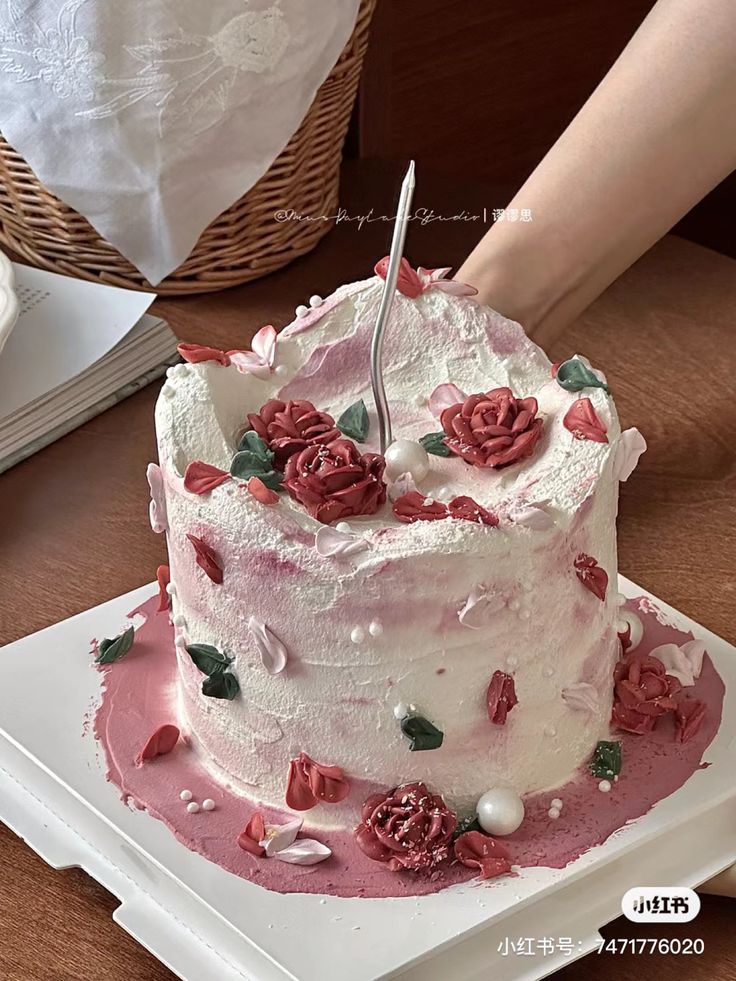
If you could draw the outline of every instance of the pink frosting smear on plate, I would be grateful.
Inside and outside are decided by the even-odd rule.
[[[145,762],[136,761],[151,735],[163,725],[180,725],[176,712],[176,659],[173,628],[166,613],[157,613],[158,596],[153,596],[130,615],[144,618],[129,654],[114,664],[102,666],[102,700],[95,717],[94,732],[104,751],[108,779],[120,789],[122,798],[165,824],[181,843],[233,874],[278,892],[298,892],[372,898],[428,894],[475,877],[475,870],[448,861],[429,874],[390,871],[381,863],[370,860],[357,847],[351,830],[310,829],[308,811],[301,834],[316,839],[331,848],[333,856],[316,865],[300,866],[249,854],[236,841],[256,809],[263,813],[267,823],[282,824],[295,817],[292,811],[261,807],[220,783],[199,761],[184,732],[172,751]],[[706,717],[698,732],[687,743],[676,742],[672,715],[661,718],[653,732],[645,735],[614,731],[611,738],[622,741],[623,768],[607,794],[599,789],[600,780],[583,766],[565,786],[524,797],[526,816],[518,831],[501,839],[514,866],[562,868],[682,787],[699,768],[706,766],[702,755],[718,731],[725,687],[710,658],[705,655],[701,675],[687,695],[707,703]],[[626,604],[643,619],[644,637],[636,652],[645,653],[664,643],[681,644],[693,637],[671,626],[647,598]],[[195,802],[214,801],[214,809],[190,813],[179,793],[187,789]],[[557,820],[549,816],[550,803],[557,797],[565,803]],[[377,788],[365,785],[358,789],[367,796]]]

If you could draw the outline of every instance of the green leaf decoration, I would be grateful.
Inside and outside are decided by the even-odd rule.
[[[477,816],[467,817],[459,821],[453,834],[453,841],[463,834],[470,831],[479,831],[483,833],[483,830],[479,823]]]
[[[601,779],[611,779],[621,773],[622,761],[621,741],[598,741],[593,757],[590,763],[590,769],[594,776]]]
[[[240,691],[240,687],[236,677],[228,671],[220,670],[204,680],[202,686],[202,692],[205,696],[228,700],[233,700]]]
[[[232,659],[227,657],[226,655],[213,646],[205,644],[193,644],[187,645],[186,649],[195,665],[198,667],[201,672],[207,675],[211,675],[222,672],[232,663]]]
[[[607,384],[603,382],[578,358],[573,358],[564,362],[559,366],[556,377],[558,384],[566,391],[577,392],[587,387],[597,387],[609,392],[610,390]]]
[[[446,434],[442,431],[427,434],[419,439],[419,443],[424,447],[427,453],[442,457],[449,457],[452,455],[450,450],[445,443]]]
[[[264,469],[269,469],[274,457],[273,453],[268,447],[262,438],[254,431],[250,430],[243,434],[238,447],[238,451],[246,451],[251,453],[261,461]]]
[[[401,730],[411,741],[410,751],[420,751],[437,749],[442,745],[444,734],[425,718],[418,715],[404,717],[401,722]]]
[[[365,441],[369,431],[369,419],[367,410],[364,401],[361,399],[344,411],[337,421],[337,427],[343,434],[361,443]]]
[[[255,456],[248,451],[237,452],[232,461],[230,471],[232,476],[246,481],[253,477],[257,477],[268,487],[273,490],[280,491],[284,475],[270,467],[264,468]]]
[[[131,625],[120,635],[112,639],[103,639],[99,644],[97,657],[95,659],[95,663],[100,664],[110,664],[122,658],[130,650],[133,645],[134,639],[134,627]]]

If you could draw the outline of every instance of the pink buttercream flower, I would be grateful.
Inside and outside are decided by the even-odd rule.
[[[291,759],[285,798],[288,807],[299,811],[308,810],[321,801],[328,803],[339,803],[349,794],[349,783],[340,767],[332,765],[330,766],[318,763],[302,752],[296,759]]]
[[[541,434],[543,420],[536,416],[538,405],[535,397],[515,398],[509,388],[503,387],[486,392],[470,395],[462,402],[446,408],[441,414],[440,421],[446,435],[445,443],[450,450],[470,464],[481,467],[501,468],[522,460],[531,455]]]
[[[655,657],[636,652],[627,655],[618,662],[614,671],[614,701],[612,721],[620,728],[633,733],[641,734],[649,732],[654,728],[657,718],[675,710],[678,704],[674,697],[682,690],[682,686],[676,678],[667,674],[664,665]]]
[[[441,796],[431,794],[423,783],[417,782],[397,787],[389,793],[371,795],[363,805],[360,824],[355,831],[356,842],[365,855],[373,860],[386,863],[391,871],[429,869],[448,857],[452,835],[457,825],[456,815],[446,805]]]
[[[275,467],[282,471],[289,457],[310,445],[319,444],[325,445],[343,437],[336,426],[334,419],[327,413],[317,410],[313,404],[306,400],[288,400],[271,399],[261,407],[258,413],[248,413],[248,421],[250,426],[275,454]]]
[[[496,725],[505,725],[508,714],[518,702],[515,690],[514,680],[512,676],[497,669],[493,674],[486,693],[487,711],[490,721]]]
[[[385,461],[382,456],[372,453],[361,454],[353,442],[347,439],[337,439],[327,446],[311,445],[288,458],[284,473],[284,486],[292,498],[302,504],[313,518],[325,524],[355,516],[374,514],[386,501],[386,486],[383,479]]]
[[[404,295],[413,299],[428,290],[436,289],[457,296],[472,296],[477,294],[477,288],[446,278],[450,271],[450,267],[434,269],[427,269],[420,267],[415,271],[406,259],[402,258],[400,262],[398,279],[396,288]],[[386,256],[375,265],[375,272],[381,279],[386,279],[389,265],[390,257]]]
[[[509,873],[511,869],[508,853],[505,847],[493,838],[478,831],[469,831],[460,835],[456,840],[454,846],[454,854],[460,863],[468,867],[479,869],[481,878],[488,879]]]

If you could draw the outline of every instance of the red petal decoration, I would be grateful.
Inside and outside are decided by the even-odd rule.
[[[396,287],[402,294],[412,299],[418,297],[424,290],[424,286],[418,274],[410,265],[406,259],[402,257],[399,268],[399,272]],[[390,260],[390,256],[386,256],[377,263],[374,269],[375,273],[382,279],[386,280]]]
[[[193,546],[195,550],[197,563],[214,583],[219,584],[223,583],[223,571],[218,562],[217,556],[213,549],[202,540],[191,534],[187,534],[186,536]]]
[[[513,677],[497,669],[493,674],[487,690],[486,696],[488,716],[491,722],[497,725],[505,725],[508,713],[518,702]]]
[[[555,362],[551,364],[550,374],[552,378],[556,378],[561,362]]]
[[[459,862],[467,867],[475,867],[479,869],[482,878],[487,879],[510,873],[511,865],[506,848],[493,838],[478,831],[470,831],[462,834],[456,839],[454,846],[454,853]]]
[[[471,498],[467,496],[459,496],[450,501],[447,507],[450,517],[463,520],[484,524],[490,526],[498,526],[499,522],[499,518],[493,513],[484,508],[478,504]]]
[[[245,828],[238,837],[237,842],[240,847],[256,857],[263,857],[265,854],[265,849],[258,843],[265,838],[265,821],[263,816],[259,811],[253,814]]]
[[[683,743],[689,741],[699,730],[706,715],[706,704],[700,700],[687,698],[678,703],[676,709],[677,740]]]
[[[208,493],[229,479],[230,473],[200,461],[195,461],[188,464],[184,478],[184,488],[192,494],[201,495]]]
[[[170,597],[167,592],[166,588],[170,582],[170,571],[168,565],[160,565],[157,569],[156,576],[159,588],[159,604],[156,612],[164,612],[170,608]]]
[[[285,799],[288,807],[298,811],[307,810],[316,805],[320,800],[329,803],[339,803],[348,795],[350,787],[341,768],[317,763],[304,753],[300,753],[298,757],[291,760],[290,764]]]
[[[254,476],[250,478],[245,486],[248,492],[258,501],[266,506],[273,506],[279,503],[279,496],[277,492],[267,487],[260,478]]]
[[[197,363],[209,361],[215,361],[220,364],[226,366],[230,364],[230,357],[224,351],[211,347],[190,343],[180,343],[177,347],[177,351],[184,360],[190,363]]]
[[[393,512],[397,519],[404,523],[413,523],[417,521],[440,520],[449,517],[449,510],[445,504],[435,501],[430,504],[425,496],[416,491],[411,491],[398,498],[393,502]]]
[[[166,755],[172,751],[178,742],[180,734],[179,728],[171,724],[163,724],[155,730],[139,754],[135,761],[138,766],[146,761],[152,760],[158,756]]]
[[[572,434],[575,439],[585,439],[602,443],[608,443],[607,430],[596,413],[590,399],[586,397],[575,401],[564,416],[563,424]]]
[[[601,600],[605,600],[608,582],[608,574],[600,567],[595,559],[584,553],[580,553],[574,561],[574,565],[577,577],[585,587]]]

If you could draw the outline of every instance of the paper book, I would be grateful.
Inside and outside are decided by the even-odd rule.
[[[0,473],[160,376],[177,360],[175,335],[164,321],[145,313],[156,295],[72,279],[15,263],[16,291],[20,308],[19,318],[0,356]]]

